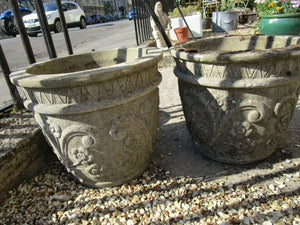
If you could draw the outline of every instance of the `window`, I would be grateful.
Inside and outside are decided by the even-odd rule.
[[[77,5],[70,3],[65,3],[68,5],[68,9],[71,10],[77,9]]]

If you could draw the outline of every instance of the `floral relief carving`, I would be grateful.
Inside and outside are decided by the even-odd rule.
[[[292,118],[293,114],[296,104],[296,100],[292,97],[287,97],[283,99],[282,100],[282,101],[276,104],[274,108],[274,112],[276,116],[279,120],[276,128],[280,133],[284,132],[288,127],[289,124]]]
[[[48,125],[49,124],[48,128],[49,130],[53,135],[56,139],[61,137],[61,133],[62,131],[60,126],[56,123],[55,122],[51,123],[51,121],[47,120]]]
[[[82,145],[77,148],[72,148],[71,151],[72,155],[73,153],[73,157],[76,162],[76,163],[72,165],[75,166],[82,164],[86,165],[92,162],[93,160],[93,154],[92,156],[88,148],[91,148],[94,143],[94,141],[92,137],[90,136],[83,136],[81,139]]]
[[[133,171],[138,169],[145,163],[149,160],[149,154],[152,150],[152,147],[149,136],[150,134],[146,124],[144,120],[138,115],[128,114],[124,114],[113,119],[111,125],[109,133],[111,137],[115,142],[116,150],[118,145],[123,151],[118,151],[114,158],[114,165],[126,172],[128,175]]]
[[[187,117],[187,124],[194,140],[196,140],[198,144],[207,143],[216,151],[221,148],[223,153],[228,152],[234,152],[238,154],[249,153],[255,150],[255,139],[259,137],[258,128],[266,117],[266,106],[262,103],[258,105],[251,105],[247,102],[249,101],[243,102],[236,100],[225,92],[219,93],[210,92],[200,88],[194,88],[188,84],[184,84],[180,83],[181,96],[184,103],[185,116]],[[262,145],[268,143],[258,143]],[[187,86],[184,88],[181,86]],[[192,123],[189,121],[195,121]]]
[[[82,126],[72,126],[68,127],[63,130],[57,123],[52,121],[48,119],[47,121],[48,125],[48,129],[52,134],[55,138],[60,146],[61,151],[63,156],[63,160],[66,164],[67,168],[72,171],[76,170],[78,166],[79,167],[84,167],[84,170],[90,175],[94,177],[100,177],[104,166],[100,166],[100,169],[95,162],[95,153],[96,155],[98,150],[94,149],[98,143],[95,137],[94,133],[96,133],[92,127],[83,128]]]

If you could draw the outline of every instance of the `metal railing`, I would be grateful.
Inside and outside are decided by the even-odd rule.
[[[151,16],[149,11],[147,8],[147,3],[148,3],[152,12],[153,12],[154,7],[155,3],[159,1],[159,0],[132,0],[132,8],[134,16],[134,24],[135,28],[136,40],[137,45],[139,45],[151,39],[152,35],[152,29],[150,23],[150,16]],[[168,12],[174,9],[176,6],[173,0],[160,0],[162,4],[164,12]]]
[[[30,65],[36,62],[36,61],[29,38],[24,25],[20,12],[17,0],[10,0],[10,7],[14,15],[14,19],[18,29],[27,57]],[[57,57],[54,45],[48,24],[46,16],[44,9],[42,0],[34,0],[34,5],[36,9],[39,21],[43,35],[45,43],[48,53],[50,59]],[[8,87],[15,106],[19,110],[22,106],[22,100],[18,92],[16,87],[10,82],[9,75],[11,72],[4,53],[0,43],[0,62],[4,77]],[[72,47],[67,28],[66,22],[61,4],[61,0],[56,0],[56,2],[64,34],[66,44],[68,49],[68,53],[71,55],[73,52]]]
[[[137,46],[152,38],[152,29],[150,23],[150,15],[152,16],[160,30],[163,35],[165,34],[163,29],[158,21],[153,9],[155,4],[159,0],[132,0],[133,6],[134,18],[134,22]],[[14,19],[18,29],[27,57],[30,65],[36,62],[36,61],[29,38],[24,25],[20,12],[17,0],[10,0],[10,7],[14,15]],[[42,0],[33,0],[34,5],[37,12],[39,21],[48,53],[50,59],[57,57],[55,49],[44,9]],[[0,62],[3,74],[8,87],[15,106],[18,108],[22,107],[22,100],[16,88],[10,81],[9,76],[11,72],[0,43]],[[73,54],[72,46],[71,43],[61,3],[61,0],[55,0],[57,5],[65,40],[67,47],[69,55]],[[171,0],[160,0],[162,3],[164,13],[174,9],[176,6],[175,1]],[[166,43],[167,43],[169,47],[171,46],[170,41],[168,43],[168,38],[165,36],[167,39]]]

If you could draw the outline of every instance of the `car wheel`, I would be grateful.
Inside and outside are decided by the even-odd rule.
[[[38,33],[29,33],[28,35],[31,37],[37,37],[38,35]]]
[[[54,26],[54,32],[57,33],[61,32],[62,31],[62,27],[61,22],[58,18],[56,21],[55,19]]]
[[[80,22],[80,26],[79,24],[80,29],[86,29],[86,25],[87,26],[85,18],[81,17]]]
[[[18,30],[15,23],[13,18],[9,18],[11,19],[1,19],[1,29],[4,34],[14,36],[14,37],[18,34]]]

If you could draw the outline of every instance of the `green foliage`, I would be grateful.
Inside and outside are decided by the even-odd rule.
[[[122,18],[124,16],[124,12],[125,8],[124,6],[120,6],[119,9],[119,11],[121,12]]]
[[[293,0],[255,0],[256,5],[258,12],[259,15],[271,15],[278,14],[295,13],[300,12],[300,5],[299,1]]]
[[[185,6],[186,4],[185,5],[185,0],[176,0],[176,3],[180,6]]]
[[[200,9],[198,5],[192,5],[185,7],[179,6],[180,9],[184,17],[185,16],[190,15],[195,12],[200,11]],[[173,18],[175,17],[179,17],[181,16],[178,9],[177,10],[177,6],[173,11],[168,12],[169,17]]]
[[[105,2],[104,4],[104,8],[105,14],[112,14],[113,12],[112,6],[111,6],[110,2]]]

